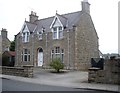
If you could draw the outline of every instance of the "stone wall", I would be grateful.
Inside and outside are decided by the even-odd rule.
[[[105,69],[101,70],[98,68],[90,68],[89,71],[88,82],[89,82],[92,83],[90,82],[99,83],[114,84],[119,84],[120,86],[120,77],[119,79],[120,75],[120,59],[106,59],[105,61],[104,68]]]
[[[7,67],[3,66],[5,67],[1,67],[0,68],[2,68],[2,74],[9,75],[19,76],[32,78],[33,76],[33,68],[34,67],[30,66],[16,67]]]
[[[90,65],[91,58],[99,58],[98,38],[94,25],[90,16],[91,15],[89,15],[85,13],[83,13],[82,17],[81,15],[79,22],[78,20],[78,25],[76,26],[75,37],[75,64],[76,62],[75,67],[77,67],[77,69],[82,70],[89,70],[87,69],[91,66]]]

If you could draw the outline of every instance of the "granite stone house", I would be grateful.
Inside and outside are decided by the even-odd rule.
[[[2,28],[2,30],[0,32],[1,32],[0,37],[0,65],[2,65],[2,55],[5,51],[9,51],[10,43],[10,41],[7,37],[7,30]]]
[[[65,14],[60,14],[56,13],[55,16],[50,17],[42,19],[38,19],[38,17],[36,13],[32,11],[30,15],[29,16],[29,21],[25,21],[20,32],[15,36],[16,40],[16,57],[15,66],[33,65],[35,67],[49,67],[49,64],[53,58],[59,57],[64,64],[65,65],[65,69],[70,69],[85,70],[89,68],[90,64],[91,58],[99,58],[99,48],[98,39],[99,39],[95,28],[90,14],[90,4],[85,0],[81,1],[82,9],[83,10],[79,11]]]
[[[2,28],[0,38],[0,52],[1,54],[6,51],[9,51],[10,45],[10,41],[7,36],[7,30]]]

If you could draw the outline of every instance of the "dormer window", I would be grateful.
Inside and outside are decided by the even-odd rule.
[[[27,26],[28,25],[24,25],[22,29],[22,42],[25,42],[23,43],[28,42],[29,42],[29,38],[30,34],[28,29]]]
[[[29,42],[29,32],[23,32],[22,35],[22,41],[25,42]]]
[[[63,38],[63,27],[61,26],[56,26],[58,27],[53,27],[53,39],[59,39]]]
[[[51,25],[50,25],[50,27],[52,31],[52,37],[53,37],[53,39],[62,39],[63,38],[63,30],[64,30],[64,25],[62,24],[62,19],[65,20],[65,19],[60,16],[57,13],[56,16],[54,17],[54,19]],[[63,18],[61,19],[61,18]],[[60,19],[61,19],[61,20]]]
[[[38,36],[38,39],[41,40],[42,40],[42,37],[43,31],[39,31],[37,32]]]

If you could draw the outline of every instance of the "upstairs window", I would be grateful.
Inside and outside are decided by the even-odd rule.
[[[23,32],[22,35],[22,42],[29,42],[29,32]]]
[[[29,42],[29,36],[30,34],[28,29],[26,25],[24,25],[22,29],[22,42]]]
[[[57,27],[53,27],[53,39],[59,39],[63,38],[63,27],[59,26]]]
[[[42,37],[43,31],[39,31],[37,32],[38,36],[38,39],[41,40],[42,40]]]
[[[22,53],[21,54],[23,63],[24,62],[26,62],[30,61],[30,51],[27,49],[23,49]]]

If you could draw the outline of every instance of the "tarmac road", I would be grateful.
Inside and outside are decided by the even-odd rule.
[[[71,93],[71,92],[80,93],[112,93],[110,92],[100,91],[92,90],[88,90],[82,89],[78,88],[80,89],[72,88],[58,86],[44,85],[40,84],[36,84],[25,82],[24,82],[13,80],[3,78],[2,81],[2,91],[68,91]],[[2,92],[4,93],[6,92]]]

